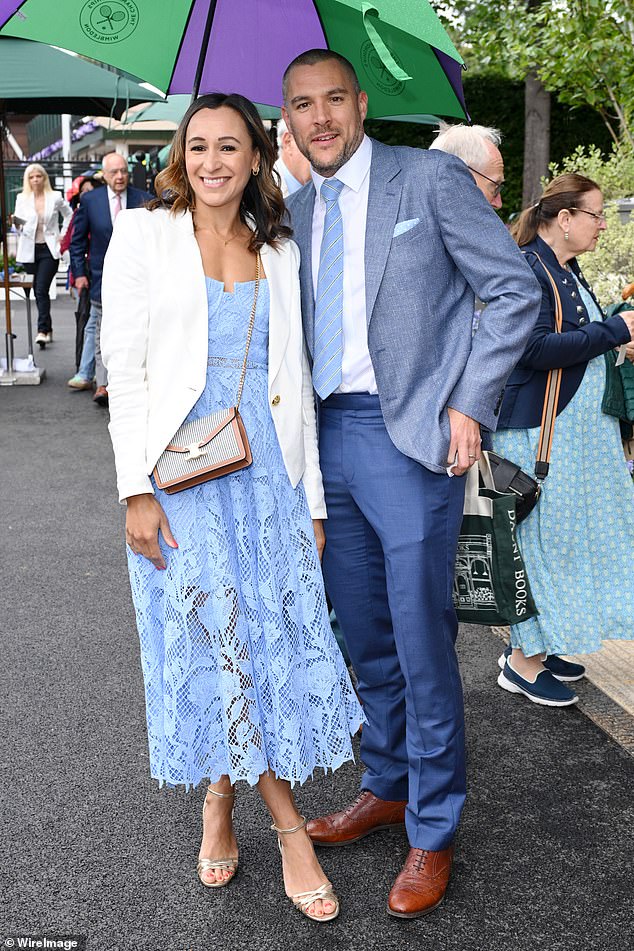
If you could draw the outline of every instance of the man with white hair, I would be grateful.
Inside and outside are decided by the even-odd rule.
[[[284,198],[298,190],[311,180],[310,169],[310,163],[298,149],[293,136],[289,131],[284,120],[279,118],[276,129],[277,133],[278,158],[274,165],[274,170],[278,173]]]
[[[463,124],[451,125],[441,123],[439,133],[431,144],[430,148],[453,154],[463,160],[471,172],[477,185],[492,206],[497,209],[502,207],[501,191],[504,185],[504,163],[499,148],[501,141],[501,133],[493,128],[478,125],[468,126]]]

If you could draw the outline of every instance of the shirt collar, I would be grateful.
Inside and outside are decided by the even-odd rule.
[[[111,202],[117,197],[117,193],[114,192],[109,185],[106,185],[107,189],[109,202]],[[120,193],[122,200],[125,193],[125,189],[124,192]]]
[[[359,192],[370,170],[372,154],[372,142],[368,136],[364,135],[362,142],[351,157],[337,172],[334,176],[345,185],[354,191]],[[321,186],[326,179],[311,167],[311,175],[317,195],[321,195]]]

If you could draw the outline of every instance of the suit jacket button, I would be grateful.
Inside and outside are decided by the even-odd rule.
[[[576,309],[577,313],[582,314],[584,313],[584,307],[581,305],[577,305]]]
[[[279,395],[275,395],[272,400],[272,404],[273,406],[277,406],[280,402],[281,398]]]

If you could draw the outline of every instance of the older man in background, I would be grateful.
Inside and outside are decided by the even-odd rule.
[[[288,129],[284,119],[279,119],[276,128],[277,135],[278,157],[274,165],[274,169],[279,175],[282,193],[285,198],[297,191],[311,180],[310,163],[299,150],[292,134]]]
[[[91,307],[90,316],[84,332],[84,345],[79,369],[76,375],[67,382],[70,387],[77,390],[91,388],[94,373],[97,386],[92,399],[101,406],[108,406],[107,375],[101,357],[100,338],[101,316],[101,282],[104,259],[111,238],[114,222],[121,209],[141,207],[153,197],[149,193],[129,186],[128,159],[116,152],[105,154],[102,161],[103,176],[108,187],[95,190],[83,198],[76,215],[70,247],[71,266],[75,279],[75,286],[79,294],[84,287],[90,288]]]
[[[504,185],[504,162],[500,151],[501,135],[497,129],[478,125],[468,126],[463,124],[451,125],[441,123],[439,133],[430,145],[430,149],[434,149],[458,156],[467,166],[471,172],[478,187],[492,207],[498,209],[502,207],[501,191]]]

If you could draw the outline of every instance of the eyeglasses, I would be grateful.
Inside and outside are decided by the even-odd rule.
[[[491,177],[484,175],[481,171],[477,170],[472,167],[467,165],[467,168],[474,173],[480,176],[489,182],[494,186],[493,197],[498,197],[502,191],[505,185],[505,181],[499,182],[490,178]]]
[[[604,212],[600,213],[595,213],[586,209],[581,208],[573,206],[570,210],[574,210],[579,211],[591,216],[595,219],[600,222],[606,222],[606,216]]]

